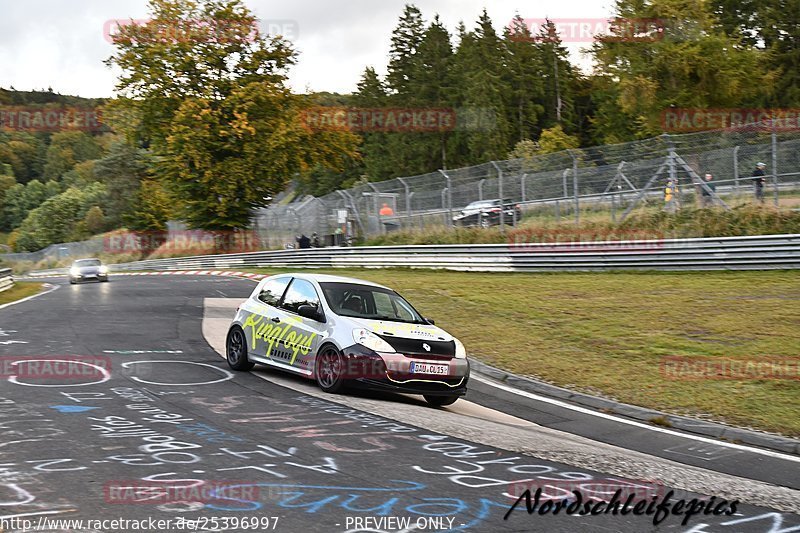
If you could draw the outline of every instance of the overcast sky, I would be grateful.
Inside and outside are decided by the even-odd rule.
[[[116,73],[101,63],[114,51],[103,31],[111,20],[148,17],[147,0],[0,0],[0,87],[27,90],[51,87],[57,92],[88,97],[113,96]],[[316,91],[352,92],[364,68],[371,65],[384,74],[391,34],[407,0],[245,0],[246,5],[262,20],[284,29],[300,53],[299,63],[292,69],[290,83],[296,92]],[[437,13],[452,32],[461,19],[471,28],[485,6],[499,32],[517,12],[524,18],[598,21],[608,17],[612,12],[613,0],[418,0],[414,2],[428,21]],[[569,47],[574,61],[586,69],[588,62],[579,51],[590,43],[576,37]]]

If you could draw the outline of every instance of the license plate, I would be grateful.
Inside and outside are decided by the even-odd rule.
[[[412,362],[410,368],[411,373],[422,374],[447,375],[449,371],[449,365]]]

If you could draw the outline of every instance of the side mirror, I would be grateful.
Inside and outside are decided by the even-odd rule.
[[[435,321],[434,320],[429,318],[425,318],[426,322],[431,325],[435,325]]]
[[[298,314],[303,317],[320,322],[324,322],[324,317],[320,311],[318,311],[316,307],[309,305],[301,305],[298,309]]]

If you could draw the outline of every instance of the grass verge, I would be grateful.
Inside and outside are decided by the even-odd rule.
[[[42,284],[33,282],[15,282],[14,286],[0,293],[0,305],[10,303],[36,294],[42,289]]]
[[[527,214],[516,228],[507,227],[504,235],[498,227],[484,228],[449,228],[445,226],[436,226],[421,230],[408,229],[371,237],[363,243],[369,245],[475,244],[485,243],[579,241],[592,240],[661,239],[680,238],[726,237],[800,233],[800,212],[788,209],[777,209],[769,205],[757,206],[746,204],[727,211],[717,208],[700,209],[687,207],[675,213],[669,213],[660,208],[652,207],[640,210],[619,224],[612,222],[609,213],[600,211],[581,214],[581,225],[575,225],[571,218],[565,217],[559,220],[532,212]]]
[[[439,326],[461,339],[472,356],[501,368],[575,390],[659,410],[726,422],[800,437],[798,358],[800,351],[800,271],[686,273],[509,274],[411,270],[338,270],[321,271],[365,279],[392,287],[409,299],[423,315],[433,318]],[[692,381],[669,379],[664,372],[665,356],[758,360],[770,357],[794,357],[794,379],[774,380],[701,379]],[[262,273],[277,273],[277,270],[253,270]]]

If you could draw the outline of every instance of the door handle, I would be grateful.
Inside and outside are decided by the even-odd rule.
[[[280,323],[280,318],[278,317],[274,317],[270,319],[270,320],[275,323]]]

